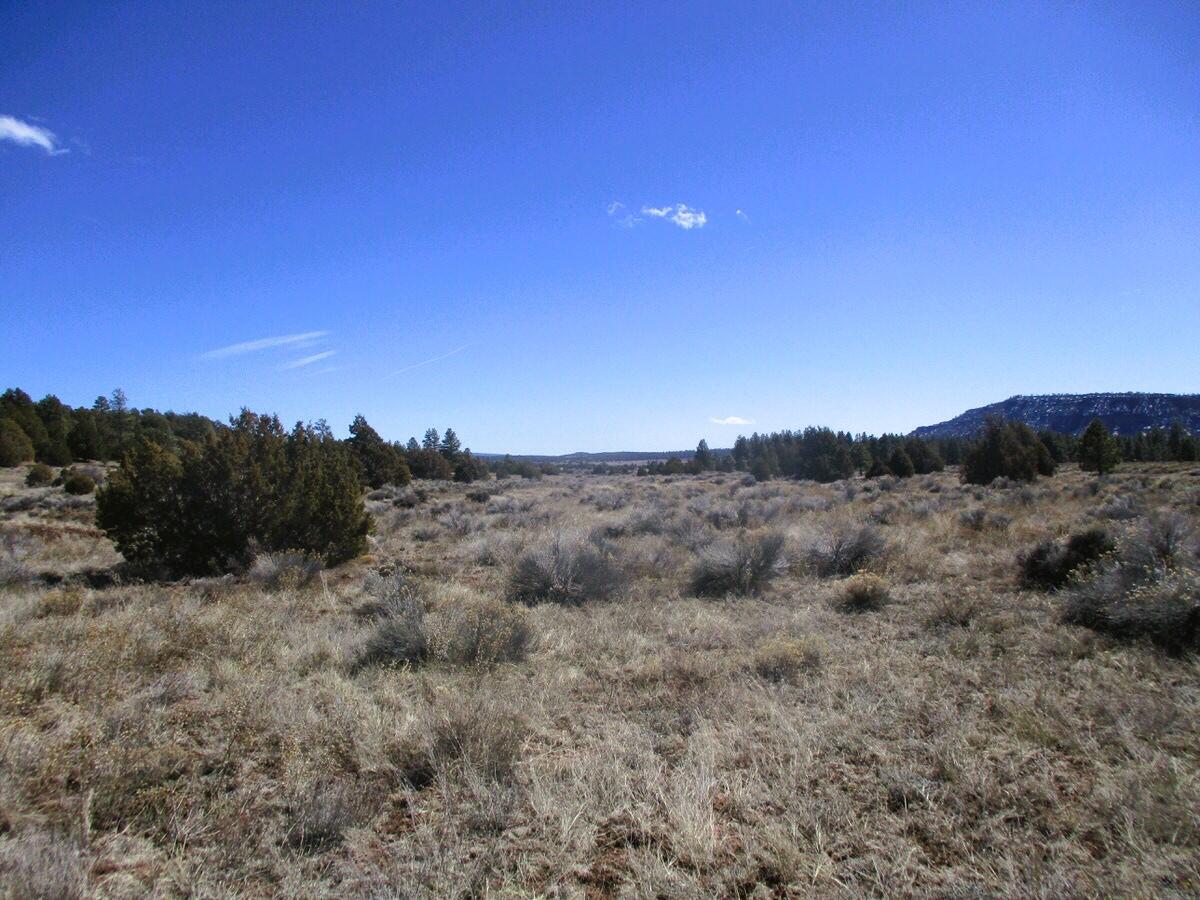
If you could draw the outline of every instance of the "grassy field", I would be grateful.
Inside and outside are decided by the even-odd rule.
[[[1066,592],[1023,586],[1018,557],[1040,541],[1099,527],[1121,542],[1168,528],[1178,559],[1191,559],[1200,507],[1200,470],[1159,464],[1125,468],[1101,482],[1070,467],[1031,486],[963,487],[952,472],[895,482],[761,483],[731,475],[667,478],[563,476],[472,485],[424,484],[369,495],[376,522],[370,556],[328,572],[285,559],[265,560],[248,576],[159,585],[110,581],[119,556],[93,525],[93,499],[22,486],[23,470],[0,470],[0,892],[5,897],[136,896],[493,896],[1184,895],[1200,893],[1200,672],[1195,657],[1063,622]]]

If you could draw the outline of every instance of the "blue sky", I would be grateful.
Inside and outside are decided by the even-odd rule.
[[[1194,3],[952,4],[704,4],[208,4],[0,4],[0,381],[80,405],[120,385],[135,405],[227,415],[243,405],[293,420],[325,417],[341,431],[357,411],[392,439],[451,424],[474,450],[528,452],[728,446],[737,433],[821,424],[858,431],[907,430],[1016,393],[1198,389],[1200,329],[1200,19]]]

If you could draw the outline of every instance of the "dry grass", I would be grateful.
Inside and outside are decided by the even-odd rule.
[[[1179,466],[1128,467],[1100,483],[1071,469],[1031,487],[963,488],[949,474],[880,485],[751,484],[735,476],[656,478],[562,476],[473,487],[436,484],[374,496],[371,556],[307,580],[281,559],[261,576],[174,584],[106,583],[103,573],[120,560],[91,524],[91,499],[23,485],[24,470],[0,471],[0,648],[0,896],[524,896],[1193,895],[1200,891],[1200,669],[1195,655],[1162,651],[1145,632],[1112,634],[1062,621],[1077,585],[1089,584],[1112,615],[1150,608],[1173,614],[1189,596],[1200,474]],[[782,536],[792,567],[771,566],[752,596],[695,597],[692,576],[707,546],[743,546],[766,529]],[[1020,557],[1045,540],[1065,548],[1068,537],[1101,524],[1127,549],[1059,592],[1022,587]],[[841,614],[845,577],[886,579],[889,601],[866,615]],[[1147,551],[1164,575],[1154,596],[1101,567],[1144,563]]]

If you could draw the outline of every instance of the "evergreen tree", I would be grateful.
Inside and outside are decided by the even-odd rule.
[[[45,427],[37,413],[36,407],[28,394],[21,389],[8,389],[0,397],[0,418],[10,419],[19,426],[33,446],[35,456],[39,457],[47,453],[50,447],[50,439]]]
[[[347,442],[358,464],[364,484],[373,488],[379,488],[386,484],[407,484],[411,479],[410,470],[398,448],[387,443],[367,422],[364,416],[360,414],[355,416],[349,430],[351,436]]]
[[[99,460],[107,458],[104,449],[101,444],[99,432],[97,428],[94,414],[89,410],[80,410],[75,413],[73,426],[67,436],[67,443],[72,455],[75,460]]]
[[[1055,470],[1055,464],[1049,452],[1031,429],[1023,423],[992,418],[986,423],[980,440],[964,457],[961,476],[965,482],[976,484],[990,484],[995,478],[1004,477],[1021,481],[1033,481],[1040,475],[1051,475]]]
[[[888,467],[892,474],[899,478],[907,478],[913,476],[916,471],[912,460],[903,447],[896,447],[889,458]]]
[[[356,466],[349,447],[334,438],[324,425],[298,426],[286,435],[276,417],[258,416],[245,410],[226,427],[200,444],[183,441],[177,453],[143,438],[134,445],[97,495],[97,522],[131,564],[159,567],[172,576],[214,574],[246,566],[256,547],[269,551],[296,549],[321,555],[331,565],[363,552],[370,520],[365,511]]]
[[[733,448],[732,455],[736,469],[741,471],[746,469],[749,463],[749,459],[750,453],[748,440],[743,436],[739,436],[736,440]]]
[[[706,440],[702,438],[698,443],[693,460],[698,470],[702,472],[707,471],[713,468],[713,455]]]
[[[1121,460],[1120,448],[1100,418],[1094,418],[1082,436],[1079,444],[1078,453],[1080,467],[1086,471],[1094,471],[1101,477],[1112,471]]]
[[[452,428],[447,428],[440,443],[439,451],[446,460],[452,464],[457,460],[461,449],[461,443],[459,439]]]
[[[422,443],[422,448],[426,450],[438,450],[441,440],[439,432],[436,428],[430,428],[425,433]]]
[[[34,458],[34,450],[32,442],[19,424],[11,419],[4,418],[0,420],[0,467],[14,467]]]

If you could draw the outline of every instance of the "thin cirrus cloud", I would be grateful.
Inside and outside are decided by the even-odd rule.
[[[24,147],[40,148],[49,155],[57,155],[67,153],[66,149],[60,147],[54,133],[45,128],[22,121],[14,117],[6,115],[0,115],[0,141],[8,141]]]
[[[443,360],[455,355],[465,350],[474,345],[474,342],[469,342],[445,353],[419,362],[408,365],[390,373],[386,377],[393,377],[423,366],[429,365]]]
[[[729,416],[724,418],[710,418],[710,422],[717,425],[734,426],[742,426],[755,424],[755,420],[736,416]]]
[[[288,347],[295,349],[301,346],[310,346],[315,341],[328,335],[329,331],[314,331],[303,333],[269,337],[238,343],[208,351],[200,355],[202,359],[220,359],[280,347]]]
[[[613,201],[606,205],[606,214],[620,227],[631,228],[648,218],[669,222],[685,230],[701,228],[708,223],[708,215],[702,210],[695,209],[683,203],[670,204],[665,206],[655,206],[645,205],[640,208],[640,215],[629,212],[623,202]]]
[[[294,360],[280,367],[280,371],[292,370],[308,366],[320,361],[327,359],[335,355],[338,352],[334,350],[328,350]]]

